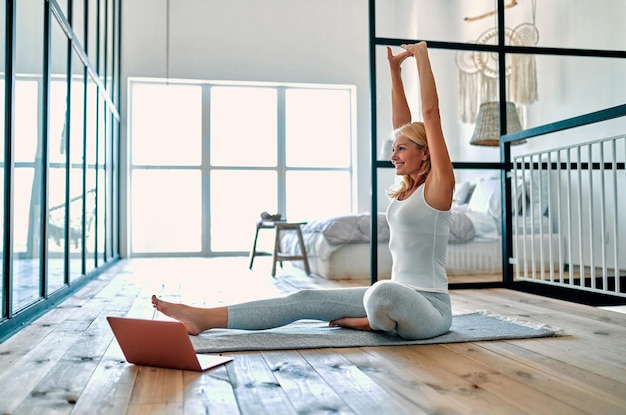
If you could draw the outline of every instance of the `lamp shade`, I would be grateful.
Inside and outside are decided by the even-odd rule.
[[[500,104],[497,102],[485,102],[480,105],[476,123],[476,127],[469,144],[484,146],[499,146],[500,136],[500,116],[499,112]],[[522,128],[514,102],[506,102],[507,133],[511,133],[522,130]],[[510,143],[513,144],[520,144],[525,143],[525,139]]]

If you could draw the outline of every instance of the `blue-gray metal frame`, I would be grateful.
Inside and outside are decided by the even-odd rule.
[[[512,142],[523,139],[528,140],[565,130],[584,126],[626,116],[626,104],[624,104],[586,114],[509,134],[501,134],[500,145],[500,152],[503,163],[502,177],[506,178],[513,168],[510,155],[510,147]],[[508,259],[513,257],[512,250],[513,246],[512,235],[512,216],[502,214],[506,219],[503,223],[503,247],[502,252],[507,254],[503,256],[503,279],[506,286],[514,288],[514,284],[513,265],[508,263]],[[503,212],[508,212],[504,204],[511,200],[511,188],[508,180],[503,180],[507,185],[502,195]],[[590,169],[613,168],[612,163],[604,163],[604,167],[599,163],[581,163],[581,167]],[[624,163],[617,163],[616,169],[625,169]],[[567,168],[567,163],[561,163],[562,168]],[[569,167],[578,167],[576,162]]]
[[[13,113],[15,81],[15,33],[14,22],[16,17],[15,0],[7,0],[5,14],[5,87],[4,106],[5,110],[4,119],[4,144],[5,148],[4,189],[5,194],[4,201],[4,224],[10,224],[13,220],[13,206],[12,202],[14,194],[13,188],[14,184],[13,178],[14,166],[14,148],[13,144],[14,130],[14,117]],[[12,267],[13,249],[12,245],[13,235],[13,227],[5,227],[3,241],[3,268],[2,310],[0,314],[0,321],[10,317],[12,313],[13,292]]]
[[[16,164],[14,160],[14,132],[15,52],[16,12],[17,0],[6,0],[5,33],[5,93],[4,97],[5,111],[4,138],[5,153],[4,166],[4,217],[5,229],[3,241],[2,296],[0,319],[0,343],[106,270],[119,259],[119,253],[111,247],[100,264],[96,252],[95,267],[91,272],[86,272],[86,220],[85,216],[86,202],[83,197],[83,241],[81,278],[70,282],[67,266],[64,275],[65,287],[50,294],[47,288],[47,220],[48,214],[47,185],[42,185],[41,202],[42,206],[40,218],[42,231],[40,250],[41,265],[40,272],[40,298],[15,314],[13,308],[13,227],[6,225],[13,223],[14,175]],[[56,0],[42,0],[44,11],[44,45],[42,133],[43,151],[39,167],[42,172],[42,183],[47,183],[48,163],[47,139],[49,123],[50,56],[51,20],[56,19],[68,38],[67,72],[72,74],[73,50],[77,54],[84,67],[85,82],[90,77],[96,85],[98,92],[97,111],[106,110],[111,122],[110,137],[120,137],[114,133],[119,129],[119,82],[121,70],[120,57],[121,33],[114,33],[113,62],[112,87],[108,92],[96,69],[99,63],[91,64],[82,44],[73,31],[70,24]],[[112,8],[117,17],[113,17],[113,30],[119,30],[121,23],[121,7],[118,0],[98,0],[112,3]],[[69,168],[71,164],[69,134],[66,138],[66,183],[69,183]],[[69,262],[68,211],[66,211],[65,226],[65,264]],[[87,150],[87,113],[83,110],[83,149]],[[88,39],[88,24],[89,2],[84,2],[85,43]],[[87,157],[83,157],[83,195],[87,193],[86,185]],[[115,191],[115,179],[119,180],[119,170],[108,177],[112,180],[110,190]],[[111,225],[108,229],[118,241],[115,247],[119,247],[119,231]],[[71,103],[71,76],[68,76],[68,110]],[[115,154],[119,158],[119,147],[112,143],[110,157]],[[84,82],[83,101],[87,106],[88,84]],[[67,203],[71,191],[67,185],[65,199]],[[70,110],[66,115],[66,125],[69,125]],[[120,211],[118,197],[116,213]],[[95,56],[101,56],[98,49]],[[109,29],[106,25],[104,36]],[[105,6],[104,11],[108,12],[109,8]],[[99,38],[96,47],[100,48]],[[96,24],[101,25],[99,17]],[[97,140],[106,138],[98,136]],[[95,244],[94,252],[98,250]],[[96,33],[100,36],[99,28]]]
[[[506,91],[505,60],[507,54],[521,54],[618,58],[626,58],[626,51],[612,50],[581,49],[517,46],[505,45],[504,0],[497,0],[498,20],[498,44],[494,45],[446,42],[424,39],[409,39],[376,37],[376,29],[375,0],[369,0],[370,109],[371,113],[370,131],[371,143],[371,212],[378,212],[377,194],[378,180],[377,169],[392,167],[390,162],[377,160],[377,144],[376,139],[377,123],[376,90],[376,45],[398,46],[423,40],[427,42],[430,49],[465,50],[494,53],[498,55],[500,114],[500,124],[501,136],[509,137],[501,142],[500,163],[453,162],[454,169],[497,169],[501,171],[502,195],[502,212],[507,212],[510,202],[511,188],[509,180],[506,180],[507,168],[510,164],[510,142],[527,137],[528,132],[536,129],[525,130],[514,134],[506,135]],[[483,282],[450,284],[450,288],[482,288],[506,286],[512,286],[512,264],[509,264],[508,258],[512,257],[512,217],[503,214],[502,230],[504,234],[502,266],[504,278],[502,282],[491,283]],[[370,284],[377,282],[378,259],[377,238],[378,216],[372,213],[370,235]],[[572,124],[604,116],[619,111],[620,106],[605,113],[600,112],[583,116],[578,120],[573,119],[561,121],[560,129]],[[547,125],[538,129],[549,129]]]
[[[49,296],[48,287],[48,265],[47,261],[48,255],[48,216],[49,212],[48,199],[48,184],[49,162],[48,139],[49,124],[51,72],[50,58],[51,42],[51,7],[50,3],[45,3],[44,12],[44,29],[43,66],[43,109],[42,114],[41,149],[41,159],[38,167],[36,157],[34,171],[41,170],[41,192],[40,199],[41,203],[40,216],[41,239],[39,247],[40,251],[39,255],[40,261],[40,293],[39,298],[45,300]],[[38,178],[36,172],[33,180],[36,182]],[[33,202],[31,199],[31,206]]]

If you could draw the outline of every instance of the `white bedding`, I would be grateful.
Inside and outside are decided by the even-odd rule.
[[[333,252],[345,245],[363,243],[369,244],[370,238],[370,224],[371,218],[369,213],[352,214],[311,221],[301,227],[308,256],[320,256],[323,260],[327,260]],[[497,235],[491,235],[492,229],[498,229],[492,218],[487,215],[476,213],[470,213],[460,209],[456,209],[452,211],[449,244],[465,243],[480,237],[484,240],[497,239]],[[385,213],[379,212],[377,223],[377,242],[382,243],[389,243],[389,228]],[[292,233],[285,233],[281,240],[281,251],[288,253],[294,253],[298,252],[297,236]],[[478,226],[479,222],[484,224]]]
[[[328,279],[352,279],[369,278],[370,274],[369,214],[357,214],[312,221],[302,227],[311,272]],[[451,223],[451,231],[447,253],[446,268],[449,275],[465,275],[499,273],[502,269],[502,253],[499,225],[491,216],[470,211],[463,208],[454,208]],[[389,278],[391,273],[391,256],[388,248],[389,230],[384,213],[378,213],[378,279]],[[541,223],[520,217],[517,221],[518,229],[513,241],[521,241],[533,238],[538,241],[545,240],[544,248],[555,241],[546,233],[549,229],[547,216],[542,218]],[[299,248],[295,233],[284,233],[281,240],[281,251],[288,253],[299,253]],[[531,251],[535,251],[542,245],[537,242]],[[296,260],[293,265],[301,266]],[[541,255],[536,251],[536,258]],[[539,233],[540,228],[544,233]]]
[[[488,175],[473,183],[463,182],[458,184],[454,193],[449,241],[446,262],[446,268],[449,274],[476,274],[499,273],[502,269],[501,224],[501,184],[499,175]],[[370,213],[361,213],[311,221],[302,228],[310,264],[314,273],[330,279],[347,278],[369,278],[370,268]],[[517,180],[513,213],[522,212],[525,216],[515,216],[513,240],[516,247],[527,247],[522,251],[531,253],[537,258],[546,258],[541,254],[546,247],[558,245],[558,239],[551,228],[547,210],[543,205],[531,210],[519,187],[527,186],[524,181]],[[389,230],[385,214],[379,211],[377,228],[379,278],[388,277],[391,271],[391,260],[388,248]],[[295,235],[285,234],[281,241],[281,251],[289,253],[297,253],[299,249]],[[530,211],[535,212],[531,218]]]

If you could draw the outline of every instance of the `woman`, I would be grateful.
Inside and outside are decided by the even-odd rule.
[[[390,233],[389,245],[393,261],[391,280],[377,282],[370,287],[302,290],[288,296],[214,308],[201,308],[166,302],[152,296],[153,307],[165,314],[182,322],[190,334],[195,335],[212,328],[263,329],[281,326],[300,319],[315,319],[329,322],[330,326],[394,333],[406,339],[423,339],[443,334],[449,330],[452,321],[451,308],[445,269],[445,255],[448,238],[454,179],[454,173],[442,132],[435,81],[432,72],[426,44],[421,42],[413,45],[402,45],[403,51],[396,55],[387,47],[392,83],[392,109],[395,140],[391,159],[402,181],[390,191],[392,201],[387,211]],[[405,95],[401,75],[401,64],[410,56],[415,57],[419,78],[424,122],[411,122],[411,114]]]

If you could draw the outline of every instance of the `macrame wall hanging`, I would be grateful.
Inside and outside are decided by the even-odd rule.
[[[458,51],[456,57],[459,76],[459,112],[462,123],[475,123],[480,103],[499,101],[498,84],[498,57],[495,53],[471,51]],[[538,100],[536,65],[535,56],[524,54],[508,54],[505,61],[506,66],[505,70],[507,87],[507,100],[519,105],[528,105]],[[536,0],[532,0],[532,23],[522,23],[513,29],[505,28],[505,43],[514,46],[532,46],[537,44],[539,39],[539,33],[535,25]],[[497,44],[498,38],[498,28],[491,28],[480,35],[475,42],[479,44]],[[493,11],[473,18],[465,18],[465,21],[475,21],[492,15],[497,12]],[[515,6],[518,2],[514,0],[504,7],[508,8]]]

